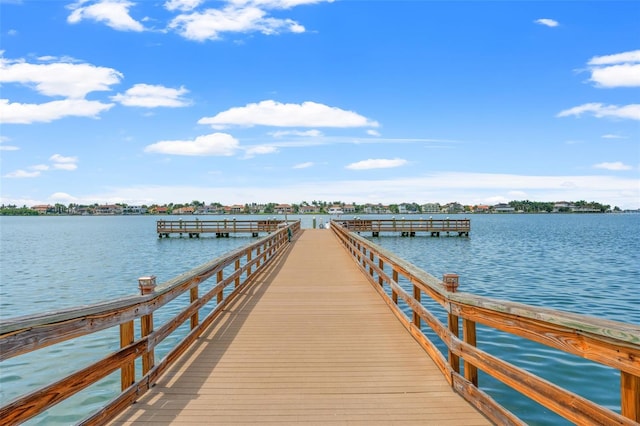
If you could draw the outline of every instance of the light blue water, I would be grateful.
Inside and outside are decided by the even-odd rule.
[[[371,239],[437,277],[448,271],[460,274],[460,291],[597,316],[640,325],[640,215],[471,215],[471,236],[467,238],[450,237],[430,238],[379,237]],[[195,239],[181,238],[157,239],[155,223],[160,217],[118,216],[114,217],[0,217],[0,319],[91,303],[138,293],[137,277],[154,274],[160,283],[231,250],[256,240],[249,237],[218,239],[210,237]],[[478,327],[479,345],[482,349],[505,356],[508,360],[617,411],[619,407],[619,377],[616,372],[574,357],[558,354],[551,349]],[[6,361],[0,365],[0,402],[4,404],[16,396],[91,363],[118,347],[118,330],[109,330]],[[118,372],[84,392],[33,420],[32,424],[68,424],[78,421],[113,397],[119,390],[119,377]],[[561,423],[557,416],[517,395],[489,377],[480,375],[480,386],[530,424],[548,425]],[[181,335],[175,332],[163,348],[157,348],[161,356]],[[302,216],[304,229],[312,227],[312,216]],[[165,314],[169,316],[174,308],[168,306]],[[328,218],[318,216],[317,223]]]

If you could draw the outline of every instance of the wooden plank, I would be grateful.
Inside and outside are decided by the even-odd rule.
[[[113,424],[167,423],[180,424],[191,422],[213,424],[240,423],[332,423],[365,422],[369,424],[412,423],[484,425],[491,423],[454,392],[433,362],[389,310],[386,305],[349,257],[345,256],[333,234],[325,230],[305,230],[300,238],[293,241],[281,262],[274,262],[263,272],[255,274],[253,285],[241,288],[237,298],[227,306],[214,326],[203,334],[175,365],[134,405],[114,420]]]

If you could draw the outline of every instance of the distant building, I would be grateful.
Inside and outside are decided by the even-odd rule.
[[[439,203],[426,203],[421,206],[422,212],[422,213],[429,214],[435,214],[440,213],[441,209],[441,207]]]
[[[94,210],[94,214],[99,215],[117,215],[122,214],[122,206],[116,205],[98,205]]]
[[[352,204],[345,204],[342,208],[343,212],[346,214],[352,214],[356,212],[356,209],[354,205]]]
[[[316,214],[320,212],[320,208],[318,206],[314,205],[303,205],[299,207],[299,213],[302,214]]]
[[[292,214],[293,212],[293,208],[291,205],[287,204],[279,204],[274,207],[275,214]]]
[[[515,208],[505,203],[501,203],[493,206],[493,208],[494,212],[499,213],[513,213],[515,210]]]
[[[32,206],[31,209],[38,212],[38,214],[46,214],[52,212],[53,212],[54,207],[50,205],[34,205],[36,206]]]
[[[173,209],[172,214],[175,215],[190,215],[194,214],[195,210],[195,208],[191,206],[186,206],[188,207],[184,207]]]
[[[144,214],[148,211],[145,207],[139,206],[127,206],[122,208],[122,214],[127,215],[139,215]]]

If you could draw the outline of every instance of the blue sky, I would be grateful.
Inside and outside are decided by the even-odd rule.
[[[201,201],[228,204],[255,202],[297,203],[316,200],[367,203],[429,203],[495,204],[512,200],[553,201],[596,201],[624,208],[640,208],[640,1],[484,1],[158,0],[0,1],[0,148],[1,204],[112,203],[142,204]]]

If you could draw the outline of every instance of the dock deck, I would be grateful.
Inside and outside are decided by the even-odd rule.
[[[357,424],[486,425],[491,423],[454,391],[430,358],[392,313],[330,231],[306,229],[291,243],[280,259],[273,262],[225,310],[221,317],[139,401],[114,419],[111,424],[266,424]]]

